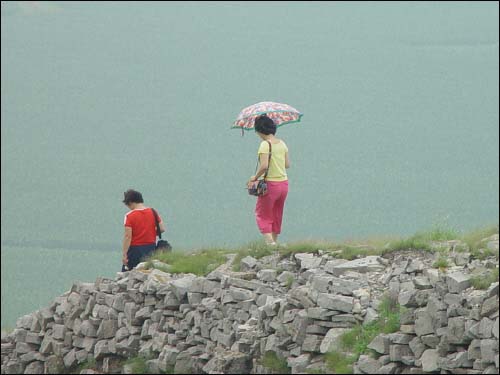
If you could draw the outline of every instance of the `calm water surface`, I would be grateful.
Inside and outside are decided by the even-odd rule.
[[[191,249],[206,246],[237,246],[259,237],[253,217],[254,198],[245,194],[245,180],[254,172],[258,139],[254,134],[228,129],[242,107],[265,100],[288,103],[304,112],[303,122],[281,128],[278,133],[289,145],[292,167],[289,171],[290,192],[285,211],[283,241],[316,238],[340,240],[378,235],[408,235],[442,222],[463,231],[498,221],[498,95],[498,3],[467,2],[335,3],[243,3],[234,2],[170,3],[69,3],[10,2],[1,4],[1,193],[2,327],[14,326],[16,317],[37,309],[70,288],[73,280],[92,281],[99,275],[111,277],[119,269],[123,216],[127,210],[121,202],[123,190],[134,188],[142,192],[147,204],[158,209],[167,222],[167,238],[176,248]]]

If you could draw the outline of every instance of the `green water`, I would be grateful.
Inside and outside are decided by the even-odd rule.
[[[264,99],[287,103],[304,112],[302,123],[285,126],[278,131],[290,147],[290,191],[285,210],[282,241],[316,238],[339,240],[384,235],[408,235],[441,222],[463,231],[498,221],[498,127],[499,119],[498,2],[438,2],[366,3],[333,2],[247,3],[229,2],[175,3],[171,2],[83,3],[3,2],[1,18],[1,148],[2,326],[13,326],[17,316],[32,311],[71,287],[71,280],[93,281],[99,275],[113,277],[119,263],[124,207],[120,200],[126,188],[141,190],[147,204],[157,208],[167,222],[167,238],[177,248],[239,245],[259,237],[252,212],[256,201],[244,192],[245,181],[254,171],[258,140],[254,134],[228,129],[241,109]]]
[[[72,285],[75,281],[94,282],[97,276],[114,277],[117,271],[121,271],[120,260],[120,255],[107,252],[86,250],[72,251],[69,255],[67,249],[47,249],[43,248],[2,246],[1,280],[2,284],[2,327],[14,328],[17,317],[31,312],[41,307],[48,307],[55,297],[60,295],[71,289]]]

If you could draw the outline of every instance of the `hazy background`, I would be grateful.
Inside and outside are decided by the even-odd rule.
[[[1,194],[2,326],[14,326],[16,317],[39,308],[69,288],[74,280],[94,281],[97,276],[113,277],[119,269],[124,214],[123,191],[131,187],[142,192],[147,205],[157,208],[167,223],[167,238],[176,248],[191,249],[203,246],[238,246],[259,237],[253,214],[255,198],[245,194],[245,181],[254,173],[258,137],[229,128],[240,110],[250,104],[268,100],[290,104],[305,113],[301,123],[283,126],[278,133],[289,145],[292,164],[282,241],[316,238],[338,240],[387,235],[408,235],[441,222],[462,231],[498,222],[499,164],[498,130],[499,118],[499,23],[497,2],[406,2],[396,3],[326,2],[199,2],[117,2],[9,2],[1,4]]]

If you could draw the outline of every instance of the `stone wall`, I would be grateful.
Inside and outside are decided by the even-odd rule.
[[[445,272],[433,268],[434,255],[423,252],[403,252],[382,257],[370,256],[352,261],[337,259],[328,254],[295,254],[286,259],[270,256],[257,260],[248,256],[241,261],[242,272],[231,272],[227,263],[203,278],[191,274],[173,275],[157,270],[140,269],[118,274],[115,279],[98,278],[95,283],[76,282],[69,291],[54,300],[50,306],[18,319],[15,330],[8,335],[2,335],[1,356],[1,373],[62,373],[90,360],[95,360],[96,368],[83,373],[130,373],[130,368],[123,365],[123,359],[139,355],[147,357],[149,370],[153,372],[198,373],[273,373],[259,362],[265,351],[273,351],[286,360],[293,374],[316,370],[328,373],[323,354],[340,348],[340,335],[356,325],[371,322],[378,318],[378,309],[382,296],[389,293],[403,308],[400,331],[392,334],[380,334],[368,345],[377,356],[362,355],[354,366],[354,373],[497,373],[499,366],[498,346],[499,334],[498,281],[485,290],[471,288],[470,276],[498,266],[498,258],[472,261],[469,253],[457,250],[457,243],[447,243],[450,266]],[[498,234],[493,243],[498,252]]]

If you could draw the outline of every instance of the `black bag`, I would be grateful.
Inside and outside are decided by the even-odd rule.
[[[248,188],[248,193],[251,195],[258,196],[262,196],[266,194],[267,192],[267,184],[265,180],[258,180],[260,181],[255,181],[252,186],[253,187]]]
[[[158,250],[165,251],[171,251],[172,249],[172,248],[168,241],[166,240],[159,239],[156,245],[156,249]]]
[[[262,196],[266,194],[268,189],[266,180],[268,172],[270,165],[272,149],[271,142],[267,141],[269,145],[269,151],[268,166],[262,180],[254,181],[252,185],[248,190],[248,194],[256,196]],[[257,162],[256,170],[257,170],[258,164]]]
[[[153,214],[154,212],[156,227],[156,231],[159,238],[159,239],[156,245],[156,250],[165,251],[171,251],[172,247],[171,246],[167,240],[162,240],[161,237],[161,233],[159,225],[159,221],[157,212],[152,208]]]

